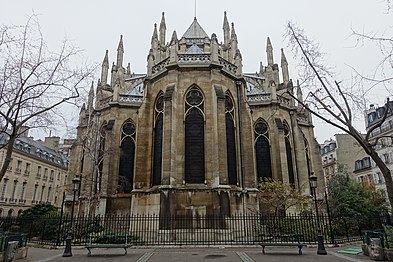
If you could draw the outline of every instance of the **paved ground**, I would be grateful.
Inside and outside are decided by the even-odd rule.
[[[327,248],[328,255],[322,256],[316,254],[316,248],[303,248],[303,255],[297,255],[297,248],[266,248],[266,255],[263,255],[260,248],[235,248],[231,247],[227,248],[219,247],[215,248],[211,247],[207,248],[156,248],[152,249],[142,248],[129,248],[126,256],[123,255],[124,249],[97,249],[92,251],[92,256],[87,258],[87,251],[81,248],[73,248],[73,257],[62,257],[64,249],[49,249],[29,247],[28,257],[18,261],[25,262],[70,261],[74,262],[83,261],[90,261],[94,262],[105,261],[151,262],[179,261],[196,262],[207,261],[218,262],[239,261],[248,262],[257,261],[276,262],[289,261],[293,262],[316,261],[320,262],[339,261],[370,261],[370,258],[362,255],[345,255],[336,252],[347,247],[337,248]]]

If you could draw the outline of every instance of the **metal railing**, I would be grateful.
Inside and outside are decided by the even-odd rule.
[[[73,236],[73,245],[85,245],[89,240],[90,236],[109,235],[128,235],[132,244],[141,246],[172,245],[199,245],[203,246],[216,245],[258,245],[261,240],[261,236],[291,234],[301,234],[303,244],[315,244],[317,237],[317,221],[315,215],[301,215],[267,216],[256,214],[236,214],[228,216],[171,216],[149,215],[107,216],[97,216],[93,217],[81,216],[74,216],[72,228]],[[71,218],[68,214],[63,216],[19,217],[0,217],[0,224],[4,231],[26,234],[29,242],[41,244],[60,246],[65,244],[66,233],[70,227]],[[382,229],[384,225],[391,225],[391,218],[387,216],[381,216],[361,218],[347,217],[331,217],[321,214],[319,218],[325,243],[335,244],[362,240],[362,230]]]

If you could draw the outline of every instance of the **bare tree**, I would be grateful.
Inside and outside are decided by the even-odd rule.
[[[323,54],[320,52],[318,44],[311,40],[305,35],[304,31],[292,23],[288,23],[287,28],[287,37],[295,55],[300,57],[302,69],[302,78],[304,89],[308,91],[305,99],[294,96],[290,91],[286,92],[297,101],[298,105],[302,107],[318,118],[352,136],[373,160],[381,171],[385,179],[388,198],[393,211],[393,183],[391,173],[389,169],[376,151],[375,146],[380,138],[376,137],[371,138],[371,133],[382,125],[391,109],[388,98],[385,107],[384,114],[380,121],[370,127],[366,135],[362,134],[354,125],[355,114],[362,108],[363,102],[362,92],[359,92],[355,85],[343,86],[341,82],[335,80],[334,76],[330,71],[323,63]]]
[[[5,161],[1,164],[0,173],[0,181],[2,180],[10,163],[15,141],[27,129],[21,128],[26,126],[30,129],[35,128],[43,128],[51,126],[62,115],[58,107],[67,103],[74,104],[86,86],[87,82],[95,67],[85,64],[76,66],[77,62],[73,59],[81,59],[82,50],[75,47],[65,39],[57,52],[51,52],[45,42],[41,32],[39,23],[36,15],[32,15],[27,20],[26,24],[22,26],[0,26],[0,135],[6,138],[0,149],[5,148],[6,152]]]
[[[91,214],[95,214],[97,210],[97,205],[100,201],[101,197],[106,195],[107,190],[118,193],[122,190],[116,190],[110,186],[109,188],[103,188],[103,185],[107,185],[107,165],[103,163],[105,161],[109,162],[112,156],[120,154],[120,148],[116,147],[114,148],[106,146],[111,143],[111,132],[107,131],[108,122],[100,120],[100,112],[96,111],[91,107],[88,106],[86,110],[82,109],[80,119],[78,131],[77,140],[73,147],[73,154],[70,161],[74,161],[74,165],[71,165],[70,173],[78,174],[81,182],[81,189],[79,197],[79,200],[86,200],[85,212],[89,215]],[[113,187],[114,183],[112,181],[108,183]]]

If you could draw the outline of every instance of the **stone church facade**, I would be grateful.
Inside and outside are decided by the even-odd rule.
[[[234,25],[230,26],[225,13],[223,25],[223,41],[219,42],[215,33],[209,37],[195,18],[185,33],[179,38],[175,30],[168,42],[164,13],[159,26],[155,25],[147,58],[147,72],[143,74],[132,74],[130,64],[123,66],[124,47],[122,36],[118,45],[116,61],[110,67],[107,50],[103,61],[101,75],[95,91],[92,85],[87,104],[81,108],[77,136],[70,165],[70,174],[75,174],[82,179],[77,211],[81,214],[121,214],[200,215],[222,215],[259,210],[257,183],[267,178],[287,182],[309,194],[309,177],[313,171],[318,177],[323,178],[318,145],[314,137],[311,115],[298,106],[293,96],[302,101],[302,93],[299,85],[295,86],[289,76],[288,63],[282,50],[281,55],[281,65],[274,63],[273,48],[268,37],[266,49],[267,65],[261,65],[258,73],[244,73],[242,69],[242,58]],[[324,179],[319,179],[321,189]]]

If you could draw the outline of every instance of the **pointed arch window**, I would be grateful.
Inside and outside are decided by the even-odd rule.
[[[96,185],[94,189],[96,194],[97,192],[101,191],[101,186],[103,171],[104,156],[105,152],[106,136],[106,130],[107,124],[105,121],[101,127],[99,135],[100,135],[99,140],[98,156],[97,161],[97,170],[95,180],[95,185]]]
[[[225,110],[226,132],[227,158],[228,182],[231,185],[237,185],[238,181],[237,176],[237,168],[236,145],[236,133],[234,117],[234,105],[233,100],[229,92],[226,92],[225,97]]]
[[[205,183],[205,175],[204,130],[204,98],[200,90],[194,86],[186,93],[185,104],[185,174],[185,183]]]
[[[131,120],[127,120],[122,127],[120,150],[119,174],[117,192],[120,193],[129,193],[132,191],[133,183],[134,172],[135,150],[136,129],[134,124]]]
[[[285,120],[283,124],[284,129],[284,133],[285,145],[287,162],[288,174],[289,182],[292,187],[296,186],[295,185],[295,178],[293,166],[292,155],[292,149],[290,141],[290,131],[288,123]]]
[[[269,132],[267,123],[263,119],[258,119],[254,127],[255,143],[254,142],[256,156],[257,174],[258,181],[262,181],[265,179],[271,179],[272,177],[271,158],[270,147]]]
[[[164,99],[162,91],[158,96],[155,105],[154,121],[153,138],[153,172],[152,185],[161,185],[162,169],[162,155],[163,133],[163,125],[164,103]]]
[[[303,133],[303,137],[305,150],[306,161],[307,169],[308,178],[310,177],[312,172],[311,169],[311,164],[310,151],[309,144],[306,138]],[[311,194],[313,194],[313,190],[311,190],[311,186],[310,185],[310,190]]]

